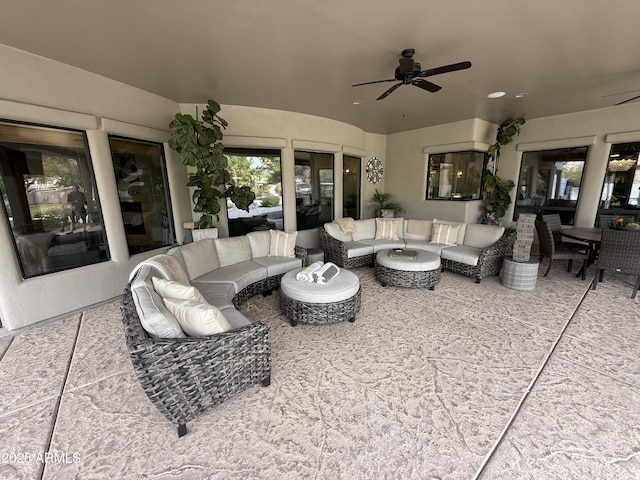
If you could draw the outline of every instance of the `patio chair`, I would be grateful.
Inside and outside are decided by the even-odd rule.
[[[544,275],[545,278],[549,273],[554,260],[568,260],[568,272],[571,272],[574,260],[583,261],[581,279],[585,281],[586,275],[587,262],[589,257],[588,253],[582,251],[577,248],[564,243],[560,243],[556,242],[553,233],[549,224],[544,221],[536,220],[535,224],[540,244],[540,262],[546,255],[549,259],[549,265]]]
[[[548,224],[552,232],[554,238],[557,245],[561,243],[564,244],[568,244],[571,246],[579,246],[583,248],[589,248],[588,244],[577,240],[569,239],[562,236],[561,231],[564,226],[566,225],[562,225],[560,215],[558,214],[546,214],[541,216],[542,220]]]
[[[613,219],[617,217],[617,215],[609,214],[602,214],[597,216],[597,223],[596,227],[601,228],[608,228],[610,223]]]
[[[146,395],[158,409],[177,429],[179,437],[185,435],[187,422],[249,387],[259,383],[267,387],[270,382],[270,331],[266,324],[259,322],[227,332],[204,337],[166,338],[151,338],[142,326],[132,296],[130,286],[126,286],[121,298],[121,310],[126,343],[135,372]]]
[[[636,276],[636,280],[632,292],[631,299],[635,298],[637,292],[640,287],[640,232],[605,228],[602,232],[602,238],[597,263],[595,275],[592,284],[592,289],[595,291],[598,281],[602,282],[605,270],[613,271],[619,273]]]

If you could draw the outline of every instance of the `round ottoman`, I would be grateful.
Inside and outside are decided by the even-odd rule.
[[[433,290],[440,279],[441,267],[440,260],[440,256],[434,253],[420,250],[415,250],[415,256],[396,256],[392,255],[393,250],[381,250],[376,257],[375,273],[376,277],[381,283],[383,287],[390,285],[403,287],[426,288]]]
[[[361,306],[361,290],[358,277],[353,273],[345,269],[340,269],[340,273],[325,284],[298,282],[295,275],[303,269],[296,269],[287,273],[282,277],[280,285],[280,303],[283,314],[289,319],[292,326],[296,326],[298,322],[315,324],[336,323],[344,320],[355,321],[355,317]]]

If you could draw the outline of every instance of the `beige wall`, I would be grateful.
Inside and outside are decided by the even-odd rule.
[[[640,102],[590,111],[529,120],[522,126],[521,133],[513,143],[502,148],[498,172],[501,177],[517,182],[522,152],[587,145],[589,149],[575,222],[576,226],[593,226],[597,210],[610,147],[612,143],[640,141]],[[385,173],[385,189],[399,200],[408,210],[407,217],[416,218],[439,218],[456,221],[477,222],[483,210],[483,201],[461,202],[457,201],[425,200],[426,176],[426,165],[428,154],[459,149],[483,148],[494,142],[496,126],[477,119],[463,121],[388,135],[386,156],[390,163]],[[513,204],[504,218],[508,221],[513,217]],[[512,199],[515,198],[516,188],[512,192]]]
[[[169,133],[166,128],[176,112],[195,113],[195,105],[182,105],[127,85],[66,65],[0,45],[0,63],[4,67],[0,72],[0,118],[86,130],[112,259],[102,263],[22,280],[4,208],[0,210],[0,311],[0,319],[5,327],[14,329],[83,308],[118,296],[125,285],[130,271],[139,261],[165,249],[129,257],[120,210],[107,135],[114,134],[166,143]],[[225,138],[225,145],[278,148],[282,149],[285,202],[285,229],[295,231],[295,196],[293,169],[293,148],[330,152],[335,154],[335,172],[342,172],[342,152],[352,155],[385,157],[385,136],[365,133],[361,129],[333,120],[288,112],[236,106],[223,106],[222,116],[230,123]],[[177,156],[166,144],[169,183],[177,241],[182,243],[191,237],[182,228],[182,224],[193,219],[190,196],[186,186],[187,172]],[[317,235],[314,230],[300,233],[300,245],[317,246]],[[363,198],[373,192],[364,184]],[[339,181],[336,185],[336,195],[342,195]]]

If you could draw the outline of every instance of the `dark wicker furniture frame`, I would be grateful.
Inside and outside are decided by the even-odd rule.
[[[375,254],[368,254],[348,259],[346,243],[334,238],[321,226],[317,230],[322,250],[325,252],[325,262],[331,262],[342,268],[350,269],[365,266],[373,266],[374,264]]]
[[[581,277],[584,281],[589,258],[588,246],[584,247],[588,250],[586,252],[579,250],[580,246],[572,247],[565,243],[559,243],[556,239],[550,225],[544,221],[536,220],[535,224],[538,236],[540,247],[540,255],[539,260],[542,261],[545,256],[549,257],[549,264],[545,272],[544,277],[546,277],[550,271],[554,260],[558,259],[563,260],[568,260],[568,272],[571,272],[574,260],[582,261]]]
[[[350,298],[336,302],[324,303],[309,303],[289,298],[281,290],[280,295],[280,305],[283,313],[290,321],[291,326],[296,326],[298,322],[314,324],[324,324],[335,323],[347,320],[352,323],[355,322],[355,318],[361,307],[361,288],[359,288],[357,293]]]
[[[499,275],[502,268],[504,257],[512,254],[514,242],[516,237],[515,233],[507,233],[492,245],[481,250],[477,265],[474,266],[442,258],[441,259],[441,266],[443,271],[447,270],[475,278],[475,283],[480,283],[482,278],[493,275]]]
[[[595,275],[591,287],[595,291],[598,281],[602,282],[605,269],[624,274],[636,276],[636,280],[632,291],[631,298],[634,299],[640,286],[640,230],[630,231],[621,229],[603,228],[602,233],[602,239],[598,256]]]
[[[427,288],[431,290],[435,290],[435,285],[439,282],[441,275],[441,268],[425,271],[408,271],[395,269],[380,265],[376,262],[375,269],[375,276],[381,283],[384,288],[388,285],[412,288]]]
[[[179,438],[186,433],[186,423],[236,394],[258,383],[265,387],[270,384],[270,331],[266,324],[259,322],[227,332],[206,337],[191,337],[171,339],[159,339],[150,337],[141,325],[131,293],[129,284],[121,295],[121,310],[126,343],[134,370],[146,395],[158,409],[177,429]]]

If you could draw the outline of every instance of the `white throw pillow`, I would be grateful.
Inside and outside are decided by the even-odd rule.
[[[295,244],[298,232],[286,232],[275,230],[270,230],[271,238],[269,256],[282,257],[288,257],[295,258]]]
[[[459,224],[444,224],[437,222],[434,219],[432,226],[432,232],[431,239],[430,243],[441,244],[452,246],[457,244],[457,239],[459,230],[461,225]]]
[[[398,226],[401,219],[399,218],[392,219],[376,218],[376,229],[375,240],[399,240],[398,233]]]
[[[232,327],[222,313],[219,308],[212,305],[195,302],[191,300],[183,300],[168,298],[164,298],[163,302],[167,309],[171,312],[178,322],[185,334],[192,337],[207,336],[225,332],[231,330]]]
[[[357,227],[355,222],[353,218],[349,217],[339,218],[334,221],[339,225],[339,226],[345,235],[349,235],[357,232]]]
[[[156,277],[152,277],[152,280],[155,291],[163,298],[170,298],[182,300],[192,300],[196,302],[208,304],[208,303],[198,290],[194,286],[186,285],[175,281],[171,281]]]

